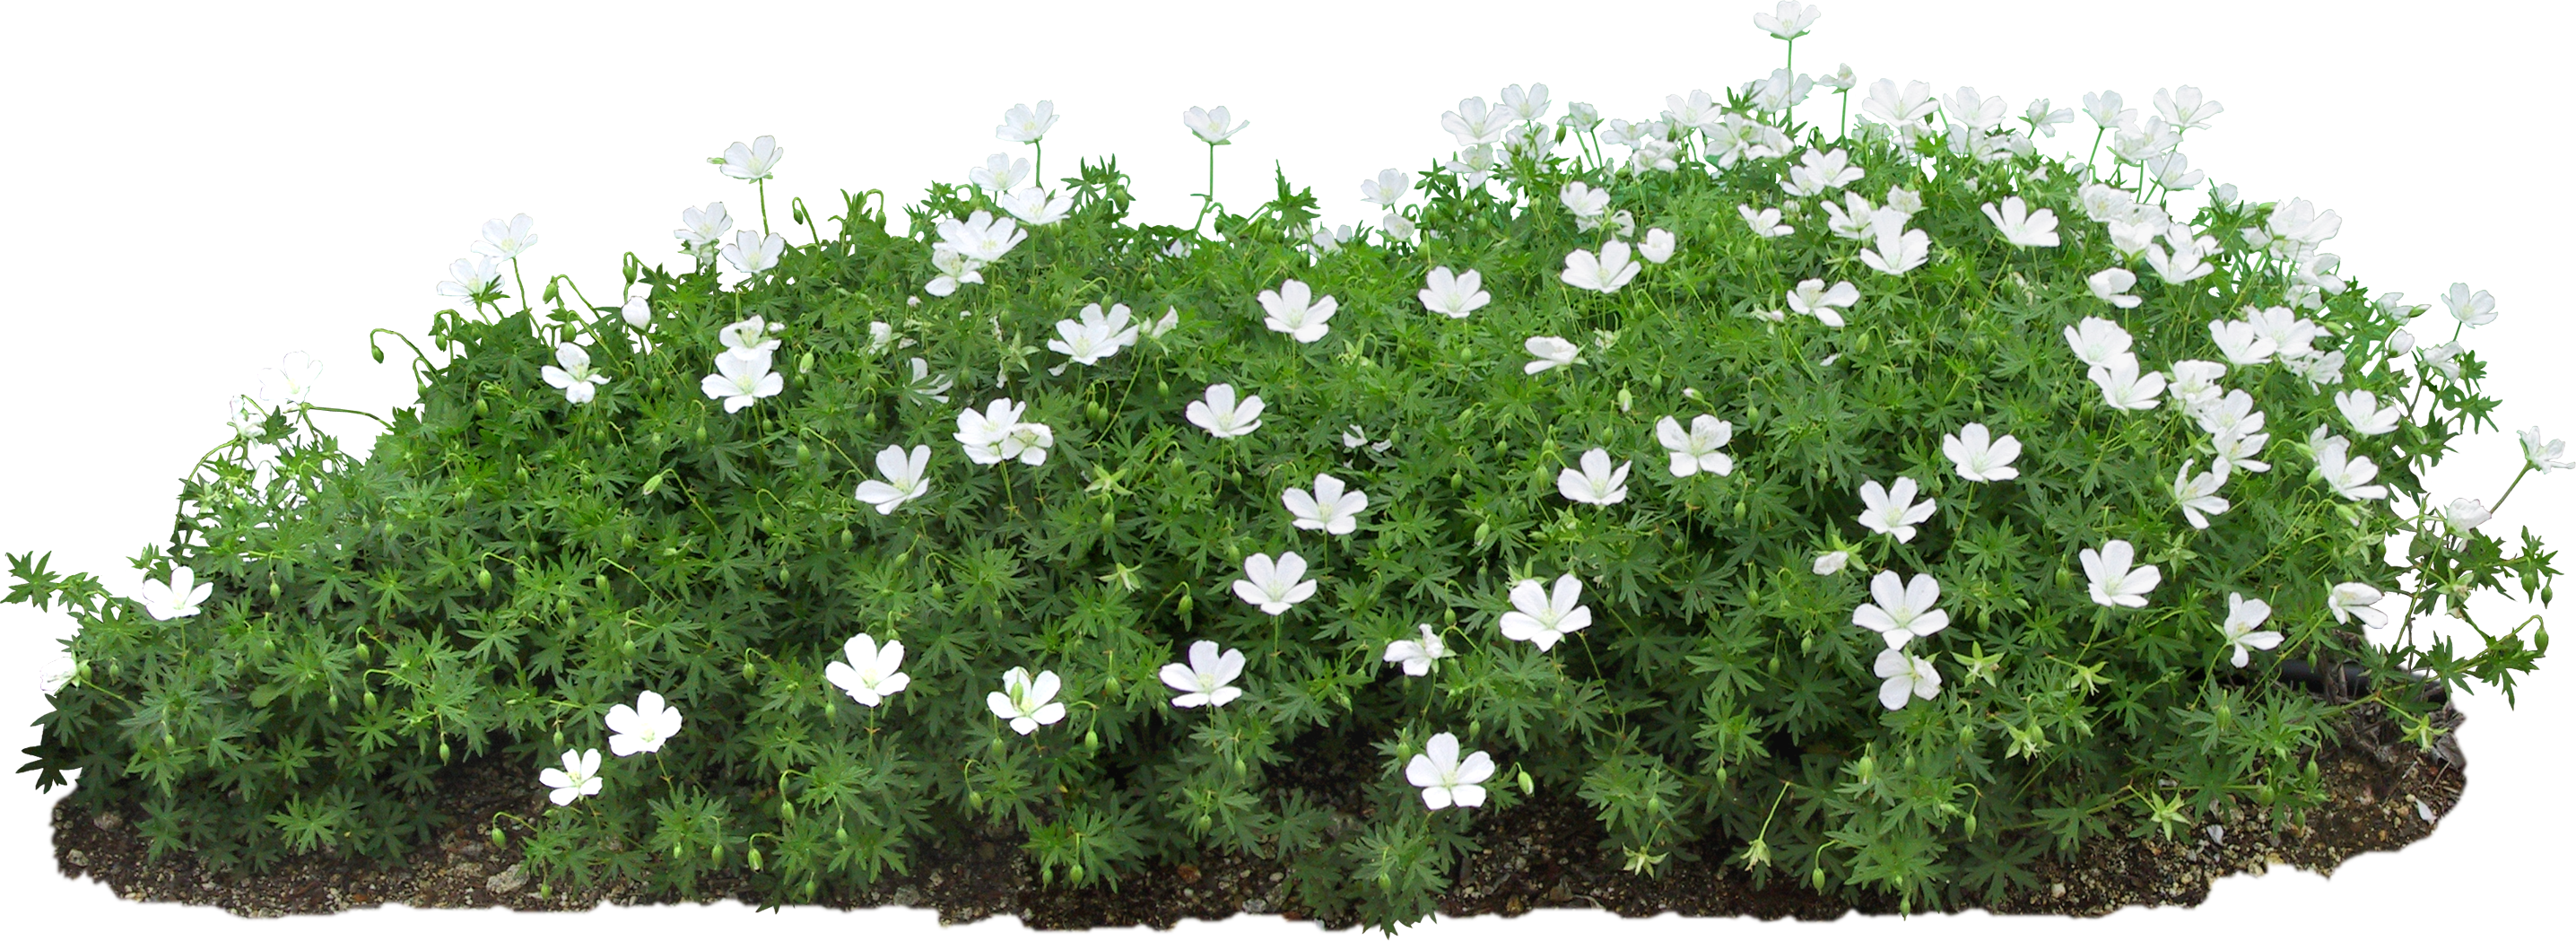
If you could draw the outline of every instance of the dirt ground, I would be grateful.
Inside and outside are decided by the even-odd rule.
[[[487,840],[485,827],[496,810],[534,816],[545,800],[521,769],[483,760],[458,766],[442,779],[437,799],[454,823],[440,839],[394,867],[319,853],[290,858],[262,873],[209,871],[184,852],[150,860],[126,809],[74,817],[67,799],[54,809],[56,859],[64,875],[101,880],[124,898],[217,906],[248,917],[329,912],[396,902],[415,907],[506,907],[522,910],[586,910],[602,904],[669,904],[736,897],[760,905],[744,885],[709,879],[689,898],[614,883],[541,896],[513,857]],[[2394,850],[2429,835],[2462,793],[2464,762],[2449,737],[2428,753],[2398,739],[2384,722],[2361,721],[2316,758],[2333,800],[2309,813],[2307,824],[2274,834],[2265,820],[2237,818],[2178,840],[2096,839],[2069,863],[2041,855],[2035,886],[1983,907],[1996,912],[2098,916],[2132,905],[2197,905],[2221,876],[2283,864],[2324,873],[2359,853]],[[1630,874],[1600,844],[1602,828],[1577,800],[1543,794],[1506,811],[1480,814],[1474,835],[1483,850],[1463,860],[1439,909],[1444,915],[1517,914],[1545,907],[1600,908],[1636,918],[1672,911],[1687,916],[1834,919],[1849,911],[1894,912],[1893,901],[1851,903],[1808,891],[1801,880],[1775,877],[1758,889],[1740,867],[1722,866],[1740,847],[1712,842],[1695,848],[1700,861],[1672,860],[1658,878]],[[907,876],[889,875],[864,890],[827,895],[812,903],[846,910],[890,905],[935,908],[945,923],[970,922],[1008,913],[1041,930],[1146,925],[1169,928],[1183,918],[1222,919],[1240,912],[1300,918],[1291,877],[1279,861],[1224,855],[1153,866],[1122,876],[1116,892],[1043,886],[1015,842],[978,835],[928,846]],[[1287,765],[1313,784],[1358,771],[1359,759],[1322,754]],[[1327,927],[1349,927],[1348,918],[1325,918]]]

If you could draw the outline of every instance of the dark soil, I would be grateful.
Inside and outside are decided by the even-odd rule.
[[[739,898],[750,904],[775,904],[737,883],[708,879],[689,897],[612,884],[545,895],[484,834],[494,812],[536,815],[545,801],[521,769],[481,759],[444,774],[435,799],[452,823],[437,841],[394,867],[318,853],[288,858],[263,873],[211,871],[183,852],[151,860],[126,808],[75,819],[68,800],[56,804],[53,821],[58,866],[67,877],[90,876],[128,899],[213,905],[250,917],[330,912],[395,902],[415,907],[507,907],[520,910],[588,910],[602,903],[659,904]],[[2464,765],[2451,736],[2420,752],[2376,716],[2355,720],[2316,758],[2332,799],[2309,812],[2306,825],[2274,832],[2266,820],[2239,816],[2177,840],[2095,839],[2071,862],[2040,856],[2035,887],[1980,907],[1996,912],[2100,916],[2130,905],[2197,905],[2218,877],[2285,864],[2326,874],[2359,853],[2396,850],[2429,834],[2460,797]],[[1613,853],[1598,848],[1604,832],[1580,803],[1561,795],[1544,795],[1478,818],[1473,836],[1484,849],[1464,860],[1438,910],[1444,915],[1517,914],[1544,907],[1599,908],[1634,918],[1660,914],[1832,920],[1850,911],[1894,912],[1893,900],[1849,902],[1808,891],[1796,878],[1774,878],[1757,888],[1742,868],[1721,865],[1741,847],[1715,841],[1693,848],[1700,860],[1672,859],[1657,878],[1626,873]],[[1219,854],[1124,874],[1115,892],[1042,886],[1016,840],[977,833],[924,847],[909,876],[888,875],[866,890],[829,894],[813,903],[843,909],[896,906],[935,908],[948,924],[1013,914],[1034,929],[1070,929],[1144,924],[1167,929],[1186,917],[1217,921],[1241,912],[1314,918],[1296,909],[1295,878],[1280,861]],[[1367,760],[1326,744],[1284,766],[1311,795],[1357,794],[1343,777],[1361,774]],[[1325,918],[1327,927],[1348,927],[1348,918]]]

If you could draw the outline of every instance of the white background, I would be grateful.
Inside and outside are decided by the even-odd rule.
[[[1019,4],[988,1],[868,10],[773,3],[608,6],[345,4],[233,11],[202,3],[130,10],[99,3],[15,7],[6,15],[10,221],[0,232],[15,277],[1,305],[0,550],[52,550],[57,571],[93,571],[122,593],[140,581],[122,560],[167,534],[179,475],[224,432],[224,403],[291,349],[326,361],[318,402],[381,412],[412,398],[400,355],[370,362],[365,330],[382,325],[419,335],[442,302],[431,289],[489,218],[532,213],[543,242],[523,258],[532,280],[562,272],[607,304],[622,250],[672,263],[679,209],[719,199],[756,226],[752,192],[703,162],[730,142],[772,133],[788,150],[769,202],[782,231],[789,195],[837,213],[837,189],[885,188],[900,205],[1006,146],[990,133],[1007,105],[1052,98],[1064,118],[1047,140],[1050,176],[1070,174],[1077,156],[1116,153],[1133,177],[1142,221],[1182,222],[1194,211],[1203,152],[1175,117],[1186,105],[1228,105],[1253,125],[1220,155],[1219,195],[1241,210],[1268,198],[1272,160],[1324,197],[1328,222],[1363,222],[1356,182],[1389,165],[1413,170],[1453,147],[1436,118],[1462,97],[1538,80],[1613,117],[1652,118],[1667,93],[1722,88],[1776,68],[1781,45],[1748,25],[1755,2],[1219,5]],[[2141,109],[2158,87],[2195,83],[2227,110],[2186,142],[2193,163],[2257,200],[2303,196],[2342,213],[2345,274],[2426,303],[2455,280],[2495,292],[2503,316],[2469,338],[2493,362],[2500,423],[2571,438],[2563,190],[2566,116],[2531,106],[2563,86],[2564,9],[2524,2],[2458,16],[2455,6],[2176,0],[2147,4],[1834,0],[1798,55],[1806,72],[1849,61],[1860,74],[2074,105],[2085,90],[2116,89]],[[2510,712],[2500,696],[2471,696],[2463,739],[2475,773],[2464,803],[2427,843],[2354,861],[2331,880],[2292,871],[2223,881],[2200,910],[2127,910],[2099,923],[1971,915],[1913,918],[1902,930],[1936,937],[2156,936],[2216,929],[2269,934],[2537,928],[2567,914],[2569,663],[2549,663]],[[45,797],[25,775],[0,783],[0,889],[21,926],[211,937],[429,937],[477,930],[654,938],[730,931],[911,932],[936,925],[928,911],[754,914],[733,905],[547,916],[391,909],[255,923],[214,910],[122,902],[95,882],[64,883],[51,868]],[[1853,937],[1895,924],[1621,923],[1599,913],[1551,912],[1417,927],[1414,937],[1554,937],[1569,930]],[[0,742],[11,755],[35,739],[37,673],[72,623],[18,605],[0,612]],[[2529,479],[2489,530],[2536,527],[2563,553],[2576,547],[2571,474]],[[2474,437],[2434,481],[2437,496],[2494,496],[2519,459],[2509,433]],[[1248,918],[1182,927],[1180,937],[1308,935],[1313,926]],[[959,937],[1019,936],[1008,918],[949,930]],[[373,424],[335,415],[331,428],[362,437]],[[2450,332],[2438,310],[2417,332],[2437,341]],[[2528,614],[2500,601],[2486,610],[2497,624]],[[2083,121],[2050,149],[2091,138]]]

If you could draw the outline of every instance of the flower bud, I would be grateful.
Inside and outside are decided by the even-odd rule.
[[[694,428],[694,439],[696,443],[701,445],[705,444],[707,437],[705,424],[701,423]]]
[[[1104,510],[1101,515],[1101,527],[1105,530],[1114,529],[1115,525],[1115,518],[1114,511],[1110,510]]]
[[[872,431],[878,428],[880,423],[877,413],[871,409],[862,416],[862,423],[864,427]]]
[[[724,852],[723,844],[719,843],[710,846],[710,859],[712,863],[721,864]]]
[[[758,669],[756,661],[747,659],[740,666],[740,672],[745,682],[756,682],[758,677]]]
[[[1823,892],[1826,880],[1826,874],[1820,865],[1811,870],[1810,882],[1814,891]]]
[[[827,699],[825,705],[825,709],[827,721],[837,721],[837,700],[833,699]]]
[[[506,836],[504,830],[496,824],[490,828],[489,833],[491,840],[495,846],[506,847],[507,843]]]
[[[1524,769],[1517,773],[1517,783],[1525,795],[1534,794],[1534,778]]]
[[[796,461],[799,466],[810,466],[812,455],[809,447],[804,441],[799,441],[796,448]]]
[[[812,351],[808,350],[800,358],[798,364],[798,374],[803,375],[811,372],[815,359]]]
[[[487,590],[491,587],[492,577],[488,567],[478,567],[475,579],[478,588]]]
[[[1167,381],[1159,377],[1156,386],[1158,394],[1168,396],[1171,392]]]
[[[451,752],[449,743],[441,739],[438,748],[439,761],[443,764],[451,762]]]
[[[1194,822],[1194,828],[1199,831],[1205,831],[1211,828],[1213,823],[1211,815],[1203,813],[1198,816]]]
[[[1099,739],[1095,729],[1087,729],[1084,738],[1084,742],[1086,749],[1096,751],[1099,747]]]
[[[846,550],[851,549],[854,545],[854,535],[851,529],[846,527],[841,531],[840,538],[840,544],[842,549]]]
[[[1085,871],[1083,865],[1077,862],[1070,866],[1067,873],[1069,880],[1078,882],[1082,879]]]
[[[763,869],[763,857],[760,851],[755,847],[749,850],[748,859],[750,869],[756,872]]]
[[[1183,615],[1190,614],[1194,605],[1193,596],[1186,591],[1181,594],[1176,604],[1177,613]]]
[[[269,578],[268,588],[273,600],[281,595],[281,588],[273,575]]]
[[[489,409],[487,400],[479,397],[475,400],[474,408],[478,416],[488,416]]]
[[[594,582],[595,586],[602,592],[609,592],[611,589],[609,577],[604,573],[595,574]]]
[[[984,805],[984,800],[979,791],[969,791],[967,795],[967,799],[971,808],[978,811],[982,810]],[[997,745],[999,740],[995,739]]]
[[[1236,776],[1240,777],[1244,777],[1248,776],[1248,768],[1246,763],[1241,757],[1237,757],[1233,763],[1233,770]]]
[[[849,835],[845,825],[836,825],[835,838],[836,842],[842,843],[846,844],[849,840]]]
[[[366,709],[372,712],[377,708],[378,701],[376,693],[371,689],[364,691],[362,698],[362,702]]]
[[[564,747],[564,738],[562,730],[559,726],[553,732],[553,747],[560,749]]]

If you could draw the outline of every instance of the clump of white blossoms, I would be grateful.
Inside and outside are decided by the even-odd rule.
[[[978,465],[992,465],[1015,459],[1032,466],[1042,465],[1054,440],[1051,428],[1044,424],[1020,421],[1028,405],[1005,397],[991,400],[983,411],[967,407],[956,419],[957,431],[953,434],[968,458]]]

